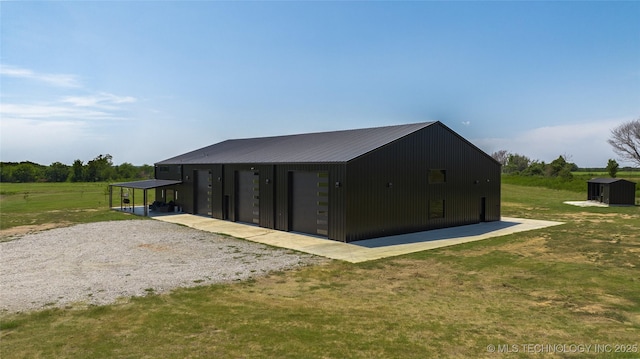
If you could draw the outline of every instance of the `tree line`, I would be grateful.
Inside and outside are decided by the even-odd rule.
[[[154,177],[154,166],[149,165],[135,166],[130,163],[124,163],[114,166],[112,162],[112,156],[108,154],[104,155],[101,154],[86,163],[78,159],[74,161],[71,166],[59,162],[55,162],[47,166],[28,161],[18,162],[0,162],[0,182],[12,182],[16,183],[37,182],[97,182],[117,180],[129,180],[148,179]]]
[[[570,180],[573,176],[571,172],[576,171],[580,168],[574,163],[570,162],[569,156],[560,156],[550,163],[541,162],[536,160],[532,160],[524,155],[510,153],[506,150],[501,150],[493,153],[491,156],[502,165],[502,171],[504,174],[532,176],[557,177]],[[611,137],[607,142],[612,146],[614,151],[623,159],[628,160],[640,166],[640,119],[636,119],[622,124],[611,131]],[[605,169],[609,173],[610,177],[616,177],[620,165],[613,159],[609,159]],[[628,171],[632,168],[626,168]]]
[[[543,161],[533,160],[524,155],[510,153],[505,150],[494,152],[491,156],[502,164],[502,172],[505,174],[531,176],[558,177],[570,180],[573,176],[571,172],[579,169],[577,165],[567,160],[568,156],[562,155],[548,164]]]

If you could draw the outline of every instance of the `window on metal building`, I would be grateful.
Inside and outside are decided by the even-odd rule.
[[[445,183],[446,181],[446,170],[442,169],[430,169],[428,175],[428,181],[430,184]]]

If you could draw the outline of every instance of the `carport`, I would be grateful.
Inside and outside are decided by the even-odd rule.
[[[174,180],[150,179],[149,180],[115,183],[109,185],[109,207],[113,209],[113,187],[120,187],[120,209],[122,210],[124,205],[130,205],[132,209],[132,213],[135,213],[135,191],[132,191],[132,195],[130,199],[124,195],[125,193],[124,189],[139,189],[143,190],[143,209],[144,216],[148,216],[147,195],[147,190],[174,185],[182,183],[182,181]]]

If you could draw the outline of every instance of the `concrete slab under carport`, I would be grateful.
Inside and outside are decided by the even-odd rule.
[[[179,224],[205,231],[229,235],[260,243],[353,263],[357,263],[416,252],[471,242],[520,232],[540,229],[562,224],[562,222],[503,217],[501,221],[475,224],[372,239],[348,243],[339,242],[327,239],[299,233],[279,231],[252,225],[221,220],[188,214],[171,214],[173,215],[151,216],[157,220]]]

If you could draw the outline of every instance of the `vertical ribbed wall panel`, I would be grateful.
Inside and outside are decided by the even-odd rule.
[[[486,198],[486,221],[500,220],[499,206],[500,202],[500,166],[488,156],[444,126],[437,124],[425,128],[349,162],[348,175],[347,240],[349,241],[480,222],[482,196]],[[429,200],[445,200],[445,218],[429,219]],[[446,183],[428,184],[428,174],[431,169],[446,169]]]

